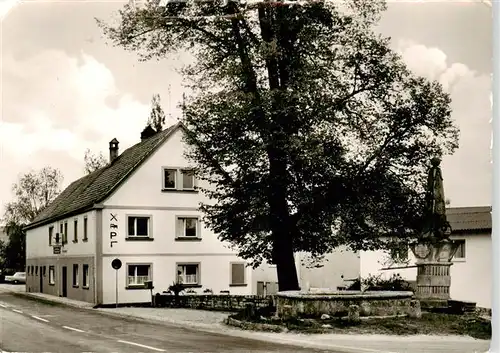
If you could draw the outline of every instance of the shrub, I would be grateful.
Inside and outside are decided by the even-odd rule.
[[[367,291],[414,291],[410,283],[402,278],[399,274],[394,274],[388,279],[384,279],[381,275],[375,276],[371,275],[364,279],[354,281],[348,288],[348,290],[361,290],[361,282]]]
[[[178,296],[181,292],[185,290],[185,288],[182,283],[174,282],[173,284],[169,286],[168,290],[173,293],[174,293],[175,296]]]

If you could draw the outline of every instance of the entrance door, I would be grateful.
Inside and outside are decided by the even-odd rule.
[[[43,274],[44,274],[42,270],[42,267],[40,267],[40,277],[39,284],[40,282],[39,290],[40,288],[40,293],[43,293],[43,281],[44,277]]]
[[[68,267],[64,266],[62,268],[62,297],[67,297],[67,268]]]

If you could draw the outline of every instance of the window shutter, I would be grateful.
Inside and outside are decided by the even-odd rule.
[[[231,279],[231,284],[245,284],[245,264],[232,264]]]

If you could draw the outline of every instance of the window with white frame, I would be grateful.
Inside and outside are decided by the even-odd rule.
[[[461,240],[454,240],[459,243],[458,248],[453,258],[453,259],[460,260],[465,260],[466,256],[466,244],[465,239]]]
[[[164,190],[191,191],[195,189],[195,177],[194,173],[192,169],[185,169],[173,167],[163,167],[162,170],[162,189]]]
[[[176,180],[177,182],[177,170],[175,169],[164,168],[163,171],[163,188],[166,189],[170,189],[175,190],[177,185]]]
[[[86,242],[87,240],[88,242],[88,233],[87,235],[88,227],[88,221],[87,217],[84,217],[83,222],[83,236],[82,241]]]
[[[177,224],[178,222],[177,231],[177,238],[200,238],[199,225],[199,221],[198,217],[177,217]]]
[[[182,189],[185,190],[194,190],[194,186],[195,180],[193,171],[189,170],[183,170],[181,171],[182,175],[182,182],[183,180]]]
[[[54,285],[55,283],[55,267],[53,266],[49,266],[49,284]]]
[[[64,224],[62,223],[60,223],[60,228],[59,237],[56,236],[56,243],[59,243],[64,244]]]
[[[150,237],[150,217],[144,216],[128,216],[128,237]]]
[[[77,264],[73,264],[73,269],[72,278],[73,286],[76,287],[79,285],[79,280],[78,282],[79,276],[79,265]]]
[[[54,231],[54,227],[52,226],[50,226],[49,229],[49,246],[53,245],[52,244],[52,240]]]
[[[177,282],[187,285],[200,285],[200,277],[199,264],[177,264]]]
[[[83,264],[83,270],[82,283],[82,287],[87,288],[89,287],[89,265],[87,264]]]
[[[68,225],[67,220],[64,224],[64,231],[62,240],[63,244],[67,244],[68,240]]]
[[[147,264],[129,264],[128,267],[127,286],[131,287],[136,286],[143,286],[145,282],[151,280],[151,265]]]
[[[78,222],[76,218],[74,221],[74,226],[73,241],[74,243],[78,242]]]

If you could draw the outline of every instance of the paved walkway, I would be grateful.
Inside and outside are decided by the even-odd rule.
[[[0,352],[44,352],[79,353],[83,352],[102,353],[129,353],[146,352],[185,353],[191,352],[204,353],[286,353],[290,352],[305,353],[356,353],[335,349],[323,350],[292,345],[285,345],[261,340],[249,339],[168,324],[160,324],[104,315],[97,311],[44,303],[8,293],[0,293],[0,331],[2,335],[0,341]]]
[[[487,352],[489,348],[489,341],[460,336],[430,336],[426,335],[398,336],[341,334],[317,334],[273,333],[246,331],[229,327],[223,324],[223,320],[227,317],[228,313],[187,309],[146,308],[122,307],[124,308],[100,309],[94,309],[106,315],[136,318],[150,321],[170,323],[196,328],[205,331],[245,338],[249,338],[278,343],[289,344],[314,348],[343,350],[347,352],[374,353],[471,353]],[[23,293],[17,290],[18,294],[82,308],[92,308],[91,304],[38,293]]]
[[[73,307],[81,308],[86,309],[93,309],[94,305],[95,304],[74,300],[70,299],[61,297],[55,297],[55,296],[42,293],[33,293],[17,291],[15,294],[44,301],[59,303]]]

